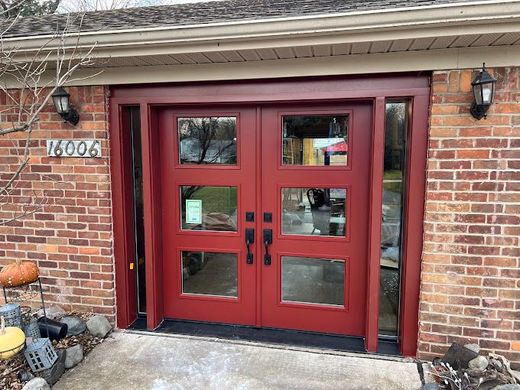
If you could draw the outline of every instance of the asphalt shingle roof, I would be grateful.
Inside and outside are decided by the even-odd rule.
[[[107,11],[88,12],[84,14],[81,26],[81,31],[94,31],[117,30],[170,26],[193,25],[201,25],[222,22],[276,18],[312,15],[341,13],[409,7],[426,6],[453,3],[463,3],[471,0],[227,0],[173,5],[122,9]],[[45,35],[54,33],[65,25],[68,16],[62,14],[40,17],[29,17],[21,19],[8,30],[7,37]],[[80,20],[76,17],[70,24],[72,30],[77,30]],[[5,26],[5,22],[0,24],[0,28]]]

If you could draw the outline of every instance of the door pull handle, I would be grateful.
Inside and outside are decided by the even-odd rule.
[[[253,264],[254,259],[253,254],[251,251],[250,245],[254,243],[254,236],[255,236],[253,228],[246,228],[246,235],[245,233],[247,252],[246,263],[249,264]]]
[[[272,229],[264,229],[263,232],[263,238],[265,250],[264,259],[264,264],[267,265],[271,265],[272,261],[271,255],[269,252],[269,247],[272,243]]]

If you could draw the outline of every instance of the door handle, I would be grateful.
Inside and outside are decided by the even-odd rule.
[[[253,264],[253,260],[254,260],[253,254],[250,249],[250,245],[254,243],[254,236],[255,236],[253,228],[246,228],[245,235],[245,236],[247,251],[246,263],[249,264]]]
[[[264,264],[267,265],[271,265],[272,262],[271,255],[269,252],[269,247],[272,243],[272,229],[264,229],[263,232],[263,240],[265,249],[264,260]]]

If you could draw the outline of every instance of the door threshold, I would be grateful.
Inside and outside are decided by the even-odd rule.
[[[365,345],[363,337],[336,335],[294,330],[250,327],[252,326],[235,325],[166,319],[151,333],[175,334],[204,337],[211,337],[236,341],[268,343],[287,346],[324,349],[346,352],[366,353]],[[397,343],[386,341],[380,341],[378,347],[378,354],[393,356],[400,356]],[[140,317],[131,325],[130,330],[137,330],[146,331],[146,317]]]

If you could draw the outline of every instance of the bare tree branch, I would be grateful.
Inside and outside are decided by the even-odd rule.
[[[78,69],[93,66],[93,54],[96,44],[80,51],[81,26],[84,14],[74,15],[79,18],[79,28],[76,33],[76,41],[73,47],[66,47],[64,38],[71,36],[70,28],[77,20],[70,15],[64,16],[65,26],[34,52],[30,58],[22,58],[14,47],[6,47],[4,38],[19,19],[18,14],[0,34],[0,78],[3,82],[0,86],[0,93],[5,100],[5,106],[0,111],[0,136],[12,139],[17,148],[23,147],[18,156],[18,162],[10,172],[0,172],[0,227],[35,213],[48,203],[44,190],[31,192],[29,196],[22,196],[23,191],[17,185],[23,173],[30,164],[31,159],[30,155],[33,131],[38,123],[43,110],[51,103],[52,96],[58,87],[64,86],[70,83],[88,79],[100,73],[79,77],[73,77]],[[52,70],[50,58],[55,51],[56,57]],[[16,134],[23,134],[22,139]],[[0,2],[1,7],[6,2]],[[55,47],[54,51],[49,49]]]

